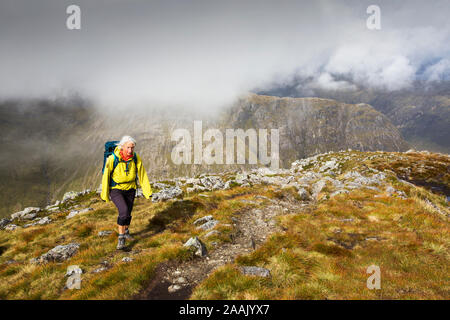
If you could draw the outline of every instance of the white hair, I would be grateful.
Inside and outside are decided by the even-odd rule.
[[[136,140],[130,136],[123,136],[120,141],[117,145],[117,147],[118,145],[120,149],[121,148],[128,142],[132,142],[136,147]]]

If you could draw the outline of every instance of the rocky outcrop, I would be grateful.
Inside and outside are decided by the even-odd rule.
[[[178,187],[168,187],[156,193],[152,193],[152,202],[158,202],[176,198],[182,195],[182,190]]]

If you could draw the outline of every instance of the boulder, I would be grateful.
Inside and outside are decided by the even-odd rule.
[[[206,256],[207,252],[206,246],[197,238],[199,237],[192,237],[183,245],[186,247],[192,247],[196,249],[195,254],[196,255],[201,257]]]
[[[182,190],[178,187],[172,187],[170,188],[164,189],[157,193],[153,193],[152,198],[152,202],[157,202],[164,201],[175,198],[183,194]]]
[[[31,259],[30,262],[37,264],[42,264],[50,262],[62,262],[68,259],[74,255],[78,250],[80,245],[77,243],[72,243],[65,245],[59,245],[37,258]]]
[[[203,224],[197,227],[197,229],[201,229],[205,231],[208,230],[209,230],[215,227],[218,223],[218,221],[213,219],[214,220],[210,220]]]

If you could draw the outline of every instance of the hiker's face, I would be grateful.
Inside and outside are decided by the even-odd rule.
[[[123,147],[123,151],[125,154],[129,156],[133,154],[135,146],[133,142],[127,142]]]

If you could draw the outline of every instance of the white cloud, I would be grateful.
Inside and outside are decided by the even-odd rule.
[[[64,20],[64,1],[46,0],[39,5],[21,0],[5,0],[0,11],[0,24],[2,47],[7,48],[0,53],[0,98],[15,96],[48,96],[74,90],[91,97],[107,106],[134,104],[143,105],[153,104],[176,105],[210,110],[232,101],[235,97],[256,87],[263,88],[274,83],[287,83],[297,75],[312,78],[311,86],[339,89],[347,89],[359,84],[386,88],[392,90],[408,87],[423,63],[432,59],[443,58],[442,62],[428,68],[426,73],[430,79],[442,79],[448,72],[450,22],[444,1],[435,0],[434,5],[416,0],[402,4],[379,0],[382,17],[381,30],[371,31],[366,28],[367,4],[362,1],[277,1],[273,0],[219,1],[184,0],[180,1],[137,1],[124,3],[120,1],[78,1],[82,12],[82,28],[79,32],[66,30]]]
[[[432,81],[439,81],[444,79],[450,77],[450,60],[448,59],[441,59],[440,61],[426,68],[424,75],[427,81],[431,82]]]

